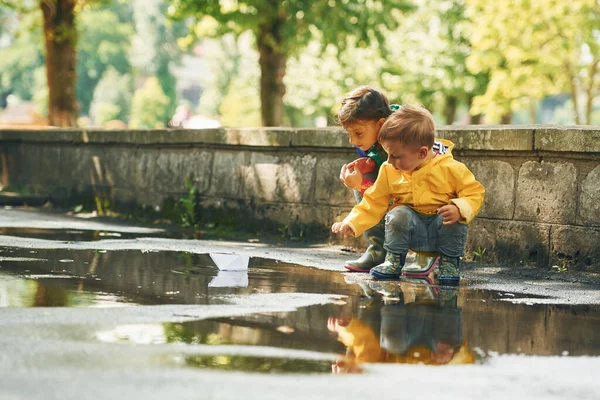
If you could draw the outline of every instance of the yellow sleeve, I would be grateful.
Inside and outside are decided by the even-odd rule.
[[[458,207],[461,215],[464,219],[465,223],[469,224],[479,212],[483,204],[485,190],[482,184],[476,180],[473,174],[464,164],[457,162],[450,170],[455,190],[457,194],[457,198],[451,199],[450,202]]]
[[[338,334],[338,340],[342,342],[356,357],[357,360],[367,362],[375,362],[382,361],[384,357],[384,353],[380,345],[379,339],[370,327],[366,324],[354,318],[353,318],[347,326],[339,329]]]
[[[386,164],[385,162],[380,169],[378,176],[373,186],[366,190],[363,196],[363,200],[358,205],[354,207],[350,213],[345,219],[354,232],[355,236],[359,236],[364,231],[376,225],[383,217],[387,211],[392,196],[389,189]]]

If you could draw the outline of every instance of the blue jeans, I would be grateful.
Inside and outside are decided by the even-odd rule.
[[[449,225],[443,225],[443,219],[441,215],[422,215],[407,206],[398,206],[389,211],[385,217],[385,232],[384,249],[388,252],[396,255],[405,254],[410,250],[428,252],[437,252],[450,257],[459,257],[463,255],[467,236],[468,226],[459,222]]]

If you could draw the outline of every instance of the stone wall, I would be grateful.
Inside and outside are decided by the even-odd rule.
[[[186,196],[185,179],[190,176],[198,191],[203,221],[236,223],[246,228],[279,230],[289,236],[318,237],[325,238],[332,222],[342,219],[354,204],[352,195],[338,180],[340,165],[355,158],[356,154],[341,129],[318,129],[251,128],[243,129],[122,131],[82,130],[0,131],[0,178],[3,186],[31,194],[46,195],[59,205],[73,205],[99,196],[108,200],[114,210],[129,210],[143,208],[160,211],[169,202]],[[455,142],[454,156],[471,169],[487,189],[485,204],[469,231],[468,251],[485,249],[484,260],[512,265],[563,266],[600,273],[600,130],[589,127],[522,126],[468,126],[439,128],[439,136]]]

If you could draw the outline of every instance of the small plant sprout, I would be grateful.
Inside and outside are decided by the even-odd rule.
[[[482,261],[484,255],[486,251],[486,248],[483,248],[483,250],[480,246],[475,250],[473,250],[473,252],[474,256],[478,258],[480,262],[481,261]]]

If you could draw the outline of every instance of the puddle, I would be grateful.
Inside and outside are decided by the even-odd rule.
[[[257,373],[330,373],[332,370],[332,362],[325,360],[313,360],[288,358],[266,357],[231,355],[212,355],[208,356],[193,356],[185,358],[185,364],[191,367],[205,369],[214,369],[228,371],[233,371]]]
[[[232,295],[249,295],[267,293],[327,293],[341,296],[334,304],[304,307],[292,312],[258,313],[232,318],[216,318],[178,323],[134,324],[98,328],[91,340],[102,343],[132,343],[149,346],[162,344],[262,346],[337,354],[344,362],[323,361],[231,355],[188,356],[184,364],[190,367],[255,372],[332,372],[343,372],[354,362],[400,363],[438,365],[481,363],[499,354],[548,355],[600,355],[600,343],[596,338],[600,328],[600,306],[536,304],[511,300],[528,298],[519,294],[462,288],[446,288],[425,284],[419,281],[347,283],[343,274],[256,258],[250,259],[248,271],[231,271],[236,279],[225,279],[208,254],[195,254],[175,252],[36,250],[33,256],[30,249],[3,249],[0,264],[0,307],[104,307],[130,305],[186,304],[211,305],[229,304]]]
[[[146,232],[142,233],[120,232],[101,230],[58,229],[40,228],[4,227],[0,227],[0,235],[50,240],[71,242],[72,241],[93,241],[113,239],[133,239],[143,237],[167,237],[180,238],[184,235],[176,232]]]

